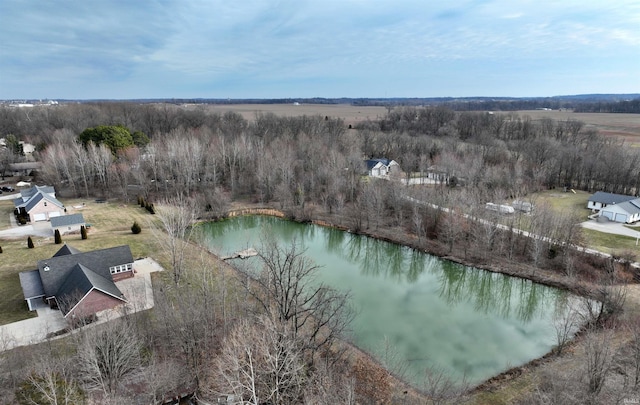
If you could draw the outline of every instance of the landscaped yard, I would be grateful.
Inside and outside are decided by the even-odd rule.
[[[91,224],[88,234],[88,239],[82,240],[80,234],[62,236],[63,241],[82,251],[88,251],[126,244],[130,246],[134,259],[151,256],[158,260],[158,251],[155,237],[149,229],[149,223],[154,217],[145,210],[134,204],[124,204],[116,202],[96,203],[91,200],[62,200],[70,213],[82,212],[87,224]],[[35,269],[37,261],[51,257],[62,245],[55,245],[52,232],[51,238],[33,237],[35,248],[31,249],[27,248],[27,238],[11,239],[0,239],[0,244],[3,252],[0,256],[0,324],[10,323],[36,315],[28,311],[20,285],[18,273],[25,270]],[[9,217],[13,210],[13,203],[9,201],[0,201],[0,224],[4,230],[9,226]],[[133,235],[130,228],[135,220],[142,226],[142,233]]]

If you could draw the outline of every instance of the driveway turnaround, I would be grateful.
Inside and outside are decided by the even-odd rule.
[[[20,346],[24,346],[44,342],[48,337],[65,330],[67,326],[67,321],[59,310],[53,310],[43,303],[37,309],[37,317],[0,326],[0,352]],[[134,262],[134,277],[122,280],[116,283],[127,300],[126,304],[113,309],[97,312],[97,321],[87,326],[88,327],[115,319],[126,313],[137,312],[153,308],[154,303],[151,279],[151,273],[163,270],[161,266],[151,258],[144,258]],[[66,332],[56,337],[67,336]]]

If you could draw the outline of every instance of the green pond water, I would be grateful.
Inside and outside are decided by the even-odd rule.
[[[424,368],[435,367],[445,370],[457,381],[466,380],[475,385],[509,368],[523,364],[550,351],[556,342],[554,318],[575,297],[563,291],[525,280],[464,266],[401,246],[320,226],[300,224],[271,217],[257,216],[243,216],[219,222],[202,224],[205,243],[212,252],[225,255],[250,247],[260,248],[264,229],[284,246],[295,240],[306,249],[305,255],[321,266],[318,280],[337,289],[350,291],[357,312],[349,340],[384,363],[395,357],[394,363],[402,362],[406,379],[419,387],[424,379]],[[234,259],[231,264],[246,265],[248,260],[258,264],[258,258],[244,260]]]

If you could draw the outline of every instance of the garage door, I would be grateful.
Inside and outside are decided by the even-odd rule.
[[[36,213],[38,214],[34,214],[34,221],[45,221],[47,220],[46,215],[45,213]]]
[[[620,222],[625,223],[627,220],[627,216],[628,215],[624,214],[617,213],[615,219],[616,222]]]
[[[60,212],[50,212],[49,214],[49,218],[56,217],[62,216]]]
[[[613,217],[614,213],[610,211],[601,211],[601,216],[603,216],[609,219],[609,220],[613,220]]]

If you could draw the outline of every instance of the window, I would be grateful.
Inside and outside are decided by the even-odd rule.
[[[112,274],[116,274],[132,270],[132,263],[128,263],[128,264],[119,265],[110,267],[110,273]]]

